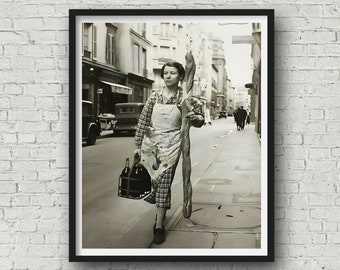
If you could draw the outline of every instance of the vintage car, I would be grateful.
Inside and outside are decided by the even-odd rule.
[[[88,145],[92,145],[96,144],[97,136],[99,136],[101,132],[100,124],[98,118],[94,115],[93,110],[93,103],[89,101],[82,100],[82,141],[85,141]]]
[[[115,126],[113,130],[114,134],[117,134],[123,132],[135,133],[139,119],[139,117],[144,106],[144,103],[119,103],[115,104],[115,112],[116,122]]]
[[[227,118],[227,112],[225,111],[220,111],[218,115],[219,120],[220,119],[223,118]]]

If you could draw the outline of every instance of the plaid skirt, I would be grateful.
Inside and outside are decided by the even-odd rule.
[[[159,176],[154,180],[152,182],[153,191],[150,194],[150,195],[143,199],[147,202],[152,204],[156,204],[157,207],[163,208],[170,209],[171,203],[171,184],[172,184],[176,169],[177,165],[178,164],[175,164],[167,169]]]

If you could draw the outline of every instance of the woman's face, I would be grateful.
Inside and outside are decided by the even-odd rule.
[[[167,86],[177,86],[179,82],[182,78],[181,78],[177,69],[178,68],[173,67],[165,66],[163,74],[163,78],[166,85]]]

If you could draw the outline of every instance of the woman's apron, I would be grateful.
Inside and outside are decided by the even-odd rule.
[[[154,181],[159,176],[167,169],[176,164],[180,156],[181,142],[181,113],[175,104],[160,104],[156,103],[154,106],[151,118],[152,127],[148,128],[142,142],[141,153],[141,164],[146,168],[150,175]]]

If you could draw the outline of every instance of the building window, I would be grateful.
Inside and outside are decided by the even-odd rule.
[[[92,24],[88,23],[84,23],[83,26],[83,35],[82,39],[83,51],[83,56],[89,58],[91,58],[91,39],[92,33],[91,35]]]
[[[136,85],[134,85],[134,89],[133,94],[134,92],[133,101],[136,102],[143,102],[143,90],[144,90],[142,86]]]
[[[153,48],[153,56],[154,60],[156,58],[158,58],[158,49],[156,45],[154,45]]]
[[[160,37],[167,38],[169,38],[171,33],[169,32],[171,32],[170,29],[170,23],[161,23],[160,26]]]
[[[106,63],[110,64],[114,66],[117,66],[117,53],[116,34],[116,29],[112,28],[114,27],[109,27],[107,28],[106,45]]]
[[[133,44],[132,53],[133,57],[132,62],[132,71],[138,74],[143,74],[144,77],[147,77],[147,69],[146,71],[147,63],[147,50],[140,45],[140,44],[135,43]]]
[[[143,48],[142,50],[141,59],[141,66],[142,72],[144,77],[147,77],[146,62],[147,60],[146,49]]]
[[[90,25],[88,24],[84,24],[83,27],[83,49],[87,51],[89,51],[89,31]]]
[[[134,44],[133,47],[133,71],[137,73],[139,73],[140,61],[139,49],[139,45],[138,44]]]
[[[95,26],[93,26],[93,57],[96,58],[97,56],[97,27]]]
[[[108,63],[112,65],[116,66],[116,40],[114,36],[110,35],[109,35],[108,39],[109,43],[108,52]]]
[[[170,49],[169,47],[161,46],[160,49],[160,58],[162,58],[169,59],[170,57]]]
[[[152,27],[153,34],[158,34],[158,25],[156,24],[155,23]]]

